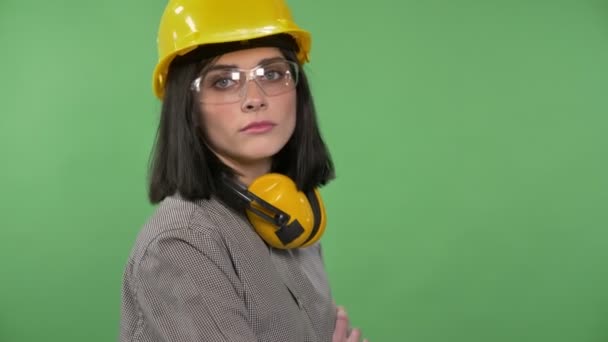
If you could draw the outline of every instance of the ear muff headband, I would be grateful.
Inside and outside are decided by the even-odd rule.
[[[281,226],[288,222],[290,219],[289,215],[252,193],[243,185],[232,181],[225,178],[225,183],[239,198],[243,202],[247,205],[247,209],[253,212],[271,224]],[[253,205],[254,201],[257,206],[262,207],[262,210]]]

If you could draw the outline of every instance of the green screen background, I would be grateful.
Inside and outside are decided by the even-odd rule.
[[[556,341],[573,342],[608,341],[608,64],[608,3],[604,1],[497,1],[463,0],[400,1],[290,0],[296,21],[313,33],[312,62],[306,67],[315,93],[322,129],[337,166],[337,179],[322,190],[329,215],[324,247],[327,267],[336,301],[346,307],[353,321],[371,341]],[[137,232],[153,209],[146,201],[146,168],[160,104],[151,94],[151,71],[156,61],[156,29],[165,1],[156,0],[54,1],[0,0],[0,341],[111,341],[117,339],[122,269]]]

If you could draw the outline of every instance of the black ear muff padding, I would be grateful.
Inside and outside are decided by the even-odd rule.
[[[303,244],[305,244],[314,238],[318,233],[320,227],[321,219],[321,212],[318,199],[314,191],[309,191],[305,194],[311,207],[313,213],[314,221],[313,227],[310,234],[306,240]]]

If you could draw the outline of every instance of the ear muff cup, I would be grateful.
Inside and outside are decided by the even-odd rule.
[[[326,220],[325,208],[319,192],[316,188],[308,194],[298,191],[296,185],[289,177],[275,173],[269,173],[254,180],[246,190],[259,199],[251,201],[246,211],[246,215],[255,230],[267,244],[275,248],[284,249],[307,247],[319,240],[325,230]],[[261,212],[271,217],[276,216],[276,212],[268,209],[269,205],[288,215],[288,220],[279,226],[275,222],[271,222],[255,212]]]

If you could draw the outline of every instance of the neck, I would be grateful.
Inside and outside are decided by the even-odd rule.
[[[237,177],[240,182],[247,186],[248,186],[257,178],[269,172],[271,168],[271,159],[263,162],[259,162],[255,164],[242,165],[236,166],[232,166],[237,173]]]
[[[268,173],[271,169],[272,159],[270,158],[248,162],[246,161],[241,161],[231,160],[222,156],[218,155],[219,159],[225,164],[234,170],[235,170],[238,181],[248,187],[255,179],[263,175]]]

